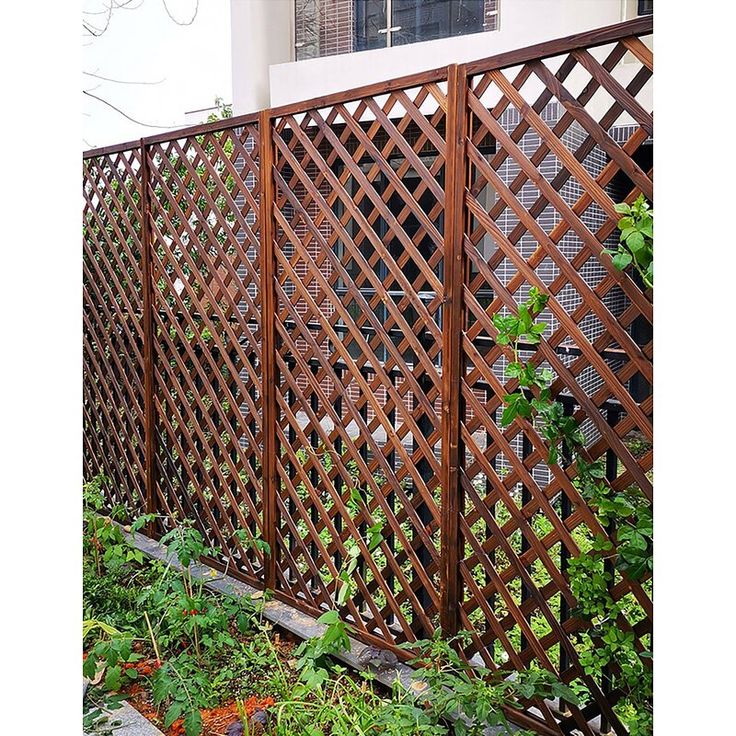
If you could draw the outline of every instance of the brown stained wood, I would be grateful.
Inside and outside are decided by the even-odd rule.
[[[566,108],[590,134],[598,144],[611,158],[615,160],[626,174],[637,184],[648,199],[652,200],[652,182],[646,177],[633,160],[621,153],[620,149],[600,127],[587,112],[568,92],[558,85],[547,68],[539,62],[533,62],[532,65],[536,74],[547,84],[553,88],[561,102]]]
[[[632,36],[622,39],[621,41],[626,47],[650,72],[653,71],[653,56],[652,52],[638,36]]]
[[[613,76],[608,70],[604,69],[601,65],[586,49],[573,50],[572,55],[591,75],[650,136],[653,136],[653,124],[652,115],[646,111],[643,107]]]
[[[444,79],[446,67],[439,68],[400,77],[390,80],[373,83],[349,90],[274,107],[268,111],[272,119],[296,115],[306,112],[331,107],[335,105],[353,102],[365,97],[373,97],[399,90],[421,86]]]
[[[85,478],[89,479],[101,471],[109,478],[109,503],[126,502],[132,514],[145,512],[145,444],[143,422],[143,328],[141,322],[142,302],[140,268],[140,213],[133,198],[140,195],[139,148],[131,148],[85,161],[84,170],[83,312],[84,378],[84,456]],[[115,199],[109,195],[112,180],[118,188]]]
[[[463,239],[466,227],[465,192],[467,173],[465,169],[465,140],[468,133],[467,106],[466,102],[467,80],[464,66],[451,65],[448,69],[447,149],[453,153],[447,161],[445,184],[449,206],[445,207],[444,259],[445,265],[445,286],[443,332],[442,415],[442,552],[443,558],[441,588],[442,597],[441,624],[443,632],[451,637],[459,629],[459,609],[462,598],[459,571],[459,561],[461,554],[461,542],[459,523],[462,505],[459,468],[462,449],[460,445],[461,375],[465,372],[461,349],[461,336],[464,325],[462,298],[464,275]]]
[[[274,152],[271,119],[264,111],[259,117],[261,190],[260,209],[261,281],[262,301],[263,367],[262,365],[264,427],[263,438],[264,502],[263,506],[264,538],[270,549],[267,559],[264,585],[272,591],[276,586],[277,547],[275,533],[277,526],[277,498],[279,491],[276,463],[278,451],[276,439],[277,414],[276,397],[277,376],[276,371],[276,315],[274,283],[275,278],[274,229],[273,211],[274,207],[274,191],[273,172]]]
[[[652,32],[653,20],[652,16],[643,16],[636,19],[569,36],[562,38],[544,42],[521,49],[503,53],[483,59],[467,63],[466,65],[469,76],[495,69],[503,69],[527,62],[533,59],[540,59],[552,57],[579,48],[595,48],[619,40],[624,37],[646,35]]]
[[[146,490],[146,513],[157,514],[156,499],[155,450],[155,426],[156,418],[154,410],[154,355],[153,344],[154,340],[153,327],[153,290],[151,264],[150,214],[148,189],[149,181],[148,153],[145,145],[141,139],[141,187],[142,213],[141,236],[143,296],[144,364],[145,388],[145,398]],[[149,534],[153,533],[156,527],[153,522],[148,526]]]
[[[353,375],[354,380],[359,383],[372,408],[381,419],[385,431],[392,438],[393,432],[386,416],[370,387],[360,373],[356,371]],[[421,478],[416,472],[413,463],[400,442],[395,445],[396,452],[400,454],[415,483],[419,485],[420,491],[426,502],[432,503],[428,491]],[[354,413],[352,402],[349,402],[347,408],[348,412],[353,412],[353,421],[364,426],[366,431],[363,436],[371,443],[376,457],[381,460],[386,461],[379,447],[375,442],[372,432],[368,432],[360,416]],[[322,362],[326,361],[318,345],[310,335],[308,331],[302,331],[301,336],[312,348],[312,354]],[[336,334],[326,326],[338,352],[345,361],[349,363],[350,359],[349,354]],[[369,350],[359,331],[350,325],[354,337],[361,347]],[[412,428],[413,433],[418,431],[411,414],[406,414],[406,421]],[[298,316],[290,306],[288,299],[282,299],[294,320],[298,321]],[[406,411],[404,404],[398,397],[394,397],[395,405]],[[386,473],[389,481],[391,477],[390,469],[382,461],[382,468]],[[348,318],[348,314],[339,304],[335,304],[335,308]],[[419,533],[424,534],[419,518],[415,517]],[[281,330],[284,341],[290,338],[287,333]],[[424,447],[425,452],[432,452],[425,442]],[[431,540],[427,537],[422,538],[430,546]],[[284,262],[284,268],[288,268],[288,264]],[[400,488],[396,487],[396,492],[400,493]],[[307,293],[305,299],[311,299]],[[360,295],[356,294],[356,300]]]
[[[614,202],[652,196],[652,171],[637,162],[652,133],[652,118],[640,101],[653,69],[651,52],[640,39],[652,31],[649,17],[468,63],[420,73],[237,118],[199,125],[85,153],[83,201],[84,474],[109,476],[108,503],[126,503],[134,514],[155,508],[165,530],[175,517],[189,519],[224,555],[211,563],[313,615],[335,605],[335,579],[352,546],[359,554],[352,596],[340,610],[362,641],[392,647],[430,635],[439,625],[446,635],[468,628],[471,641],[461,655],[495,668],[547,667],[567,682],[581,676],[593,699],[563,715],[547,702],[508,717],[540,734],[595,733],[593,719],[602,716],[618,736],[626,733],[613,708],[617,695],[582,673],[573,639],[586,625],[577,617],[566,566],[584,530],[616,543],[576,488],[576,466],[545,468],[548,444],[533,423],[498,424],[506,394],[517,389],[503,367],[513,356],[494,341],[493,315],[514,312],[532,285],[550,296],[542,321],[553,320],[540,345],[528,351],[531,364],[553,368],[552,394],[593,431],[584,452],[590,459],[616,457],[615,491],[635,486],[651,501],[652,451],[635,456],[625,442],[634,429],[652,438],[653,396],[634,396],[631,381],[652,381],[652,339],[635,337],[637,324],[652,325],[652,291],[643,292],[629,273],[616,271],[603,251],[617,237]],[[612,599],[635,598],[642,612],[636,624],[619,615],[620,630],[633,632],[638,650],[649,646],[653,608],[646,584],[618,577],[611,586]],[[623,59],[637,65],[625,86],[613,74]],[[606,109],[593,111],[590,102],[602,88],[611,99]],[[575,95],[569,88],[578,68],[591,77]],[[370,550],[366,531],[380,520],[382,539]],[[501,96],[488,110],[480,100],[494,86]],[[616,134],[624,112],[636,124]],[[589,51],[610,44],[600,63]],[[251,548],[260,535],[272,554]],[[552,120],[547,113],[553,101],[562,108]],[[243,529],[250,545],[235,537]]]
[[[434,321],[406,277],[395,265],[385,245],[376,235],[362,212],[354,206],[352,199],[346,196],[342,203],[360,225],[362,230],[384,262],[391,271],[390,275],[410,296],[412,306],[415,307],[425,326],[435,332],[434,336],[442,338]],[[353,245],[352,238],[326,204],[322,196],[310,183],[304,171],[298,173],[301,181],[314,199],[318,201],[327,218],[344,239],[345,247],[349,249],[353,258],[361,265],[364,275],[379,292],[385,289],[379,277],[374,274],[362,255]],[[427,372],[433,372],[431,364],[408,323],[397,312],[393,316],[397,324],[401,326]],[[363,316],[371,322],[371,326],[379,333],[383,333],[383,328],[373,316],[363,295],[355,286],[348,283],[348,287],[365,311]],[[409,372],[405,378],[417,390],[417,394],[425,409],[431,412],[431,407]],[[386,335],[384,345],[398,365],[404,363]],[[336,185],[336,181],[324,162],[315,155],[317,165],[326,175],[331,184]],[[279,149],[290,163],[295,161],[281,143],[276,143]],[[286,193],[287,197],[294,208],[304,210],[292,194]],[[305,212],[304,217],[308,228],[312,229],[316,239],[322,238],[317,229],[308,222],[308,217]],[[330,249],[325,249],[327,257],[331,259],[338,269],[338,263],[334,259]],[[384,203],[380,200],[380,204],[375,208],[381,212],[386,212]],[[369,183],[364,180],[365,189],[369,189]],[[390,303],[387,308],[392,309]]]

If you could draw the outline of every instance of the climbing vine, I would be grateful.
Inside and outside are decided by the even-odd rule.
[[[632,266],[640,276],[647,287],[653,287],[653,212],[642,194],[632,204],[620,203],[615,206],[616,212],[624,216],[618,221],[618,228],[620,232],[620,241],[616,249],[607,249],[606,252],[612,257],[613,265],[620,271]]]
[[[604,460],[589,461],[585,454],[585,437],[577,420],[565,412],[563,404],[552,396],[553,372],[530,359],[525,361],[520,358],[521,350],[532,351],[540,343],[547,324],[537,319],[544,310],[549,297],[533,286],[527,300],[519,305],[517,315],[494,315],[493,322],[498,331],[497,344],[511,348],[512,359],[507,368],[507,375],[518,380],[518,389],[505,395],[501,423],[506,426],[519,419],[532,423],[548,444],[548,465],[575,466],[574,485],[608,533],[608,537],[588,531],[579,555],[569,560],[567,571],[571,591],[578,604],[573,613],[587,622],[587,629],[576,635],[576,646],[582,668],[598,682],[608,679],[610,689],[621,694],[614,709],[633,736],[646,736],[652,733],[652,683],[651,652],[643,648],[630,625],[645,617],[642,608],[633,596],[624,596],[615,601],[611,594],[616,569],[626,579],[639,582],[651,577],[653,566],[653,532],[651,507],[638,487],[615,490],[607,480]],[[638,273],[646,287],[653,287],[653,211],[641,195],[633,204],[618,204],[615,210],[624,216],[619,220],[620,242],[616,251],[609,251],[616,269],[623,270],[631,266]]]

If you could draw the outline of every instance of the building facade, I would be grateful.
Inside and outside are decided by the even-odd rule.
[[[231,0],[231,21],[233,102],[235,115],[323,95],[445,65],[482,58],[549,40],[610,25],[653,12],[653,0]]]

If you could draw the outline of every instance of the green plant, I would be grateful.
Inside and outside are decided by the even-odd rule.
[[[632,204],[624,203],[615,204],[616,213],[623,215],[617,225],[620,232],[620,241],[616,250],[605,250],[612,258],[613,265],[619,270],[623,270],[632,265],[648,288],[653,286],[653,212],[642,194]]]
[[[134,562],[139,564],[143,562],[143,553],[128,541],[120,524],[129,516],[126,509],[122,504],[114,505],[106,516],[103,512],[106,502],[103,488],[108,481],[104,475],[98,475],[83,486],[83,524],[84,530],[83,543],[84,551],[90,553],[94,559],[98,574],[101,575],[103,566],[108,570],[116,570],[128,563]],[[135,520],[131,526],[131,531],[139,531],[155,517],[151,515],[143,515]]]
[[[168,660],[154,673],[152,694],[154,703],[158,706],[165,705],[164,725],[167,729],[177,719],[182,718],[186,736],[199,736],[202,728],[201,708],[211,707],[213,703],[213,691],[210,681],[199,662],[185,652]]]
[[[193,528],[192,523],[187,519],[178,524],[170,531],[162,537],[161,544],[165,546],[170,554],[174,554],[184,568],[189,568],[192,562],[198,562],[201,557],[207,554],[217,554],[218,548],[207,545],[200,531]]]
[[[567,573],[577,604],[576,614],[588,622],[589,630],[577,636],[576,645],[584,671],[599,680],[607,676],[625,694],[615,707],[633,733],[643,735],[651,733],[651,707],[652,693],[651,668],[646,661],[652,654],[641,650],[632,631],[620,628],[628,607],[639,605],[614,601],[610,591],[615,582],[613,568],[631,580],[640,581],[653,571],[653,533],[651,508],[636,487],[615,490],[608,482],[602,460],[589,461],[584,455],[585,438],[576,419],[565,412],[563,405],[552,397],[553,372],[537,366],[533,359],[521,361],[522,348],[528,351],[541,341],[546,325],[535,320],[547,305],[548,297],[532,286],[527,301],[518,307],[518,315],[495,315],[492,320],[498,332],[496,343],[512,347],[512,358],[507,370],[508,377],[518,380],[518,389],[504,396],[505,407],[501,421],[504,426],[518,421],[536,425],[548,447],[548,465],[557,464],[562,456],[565,466],[574,465],[577,472],[573,482],[613,541],[599,534],[586,536],[586,549],[569,561]],[[642,196],[632,205],[618,205],[616,210],[626,216],[620,220],[621,244],[614,256],[614,265],[621,269],[633,264],[647,286],[652,286],[653,249],[652,212]]]
[[[347,556],[343,560],[334,580],[335,586],[335,602],[338,607],[343,606],[354,593],[354,583],[353,576],[358,567],[360,558],[360,548],[355,540],[349,539],[346,543]],[[366,543],[370,554],[383,542],[382,523],[379,522],[367,528],[367,536]]]
[[[296,650],[297,660],[297,668],[300,672],[300,680],[308,690],[319,688],[329,677],[330,673],[335,667],[334,662],[330,659],[332,655],[345,651],[349,651],[351,647],[348,634],[349,628],[347,624],[340,619],[339,613],[335,610],[330,610],[321,615],[318,620],[319,624],[325,625],[325,630],[321,635],[304,641]]]
[[[100,736],[113,736],[121,723],[120,719],[110,718],[112,712],[121,708],[125,695],[107,693],[101,688],[89,686],[85,694],[83,708],[83,730],[85,734]]]
[[[547,326],[545,322],[535,322],[536,318],[543,310],[550,298],[535,287],[531,287],[528,300],[518,306],[518,316],[497,314],[491,319],[498,331],[496,340],[499,345],[510,345],[513,352],[513,359],[507,367],[507,376],[518,381],[519,388],[503,397],[505,406],[501,419],[502,426],[507,426],[518,418],[532,420],[536,416],[541,426],[541,433],[548,443],[548,465],[558,463],[560,443],[575,446],[581,445],[585,439],[574,418],[566,415],[562,403],[552,399],[550,386],[555,374],[547,368],[540,369],[532,362],[522,362],[520,358],[521,347],[538,345]]]
[[[292,695],[279,702],[275,709],[276,720],[273,733],[278,736],[338,736],[448,736],[448,726],[439,722],[434,714],[420,705],[413,694],[397,685],[388,697],[378,694],[368,679],[358,680],[346,674],[341,674],[335,678],[329,680],[306,697]]]
[[[246,550],[249,549],[256,550],[266,555],[271,555],[271,550],[270,545],[258,535],[254,536],[248,531],[244,529],[236,529],[233,535]]]
[[[556,680],[553,675],[545,670],[532,670],[516,673],[515,677],[505,677],[502,670],[493,671],[468,664],[458,653],[457,646],[468,645],[470,632],[462,632],[446,640],[438,629],[431,639],[408,643],[400,646],[420,653],[409,663],[419,666],[414,678],[430,689],[425,705],[436,717],[448,723],[454,721],[454,732],[459,736],[480,736],[488,725],[498,727],[511,734],[512,730],[505,712],[506,708],[521,708],[521,700],[557,697],[576,704],[577,698],[570,688]]]
[[[88,650],[87,655],[83,663],[83,675],[91,680],[95,679],[100,668],[104,667],[104,689],[108,691],[116,691],[120,688],[123,676],[134,679],[139,675],[134,668],[125,668],[121,665],[139,660],[143,657],[132,650],[133,637],[120,631],[104,622],[96,620],[84,620],[83,625],[83,641],[96,631],[100,632],[95,642]]]

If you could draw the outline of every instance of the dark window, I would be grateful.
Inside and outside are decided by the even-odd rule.
[[[355,7],[355,50],[361,50],[406,44],[484,31],[484,0],[357,0]]]
[[[392,45],[399,45],[479,32],[483,31],[484,0],[464,0],[432,2],[421,0],[392,0],[392,26],[398,29],[393,32]]]
[[[653,4],[654,0],[638,0],[637,11],[637,16],[649,15],[653,15]]]
[[[355,5],[355,50],[358,51],[386,47],[386,30],[388,25],[386,19],[386,0],[358,0]]]

